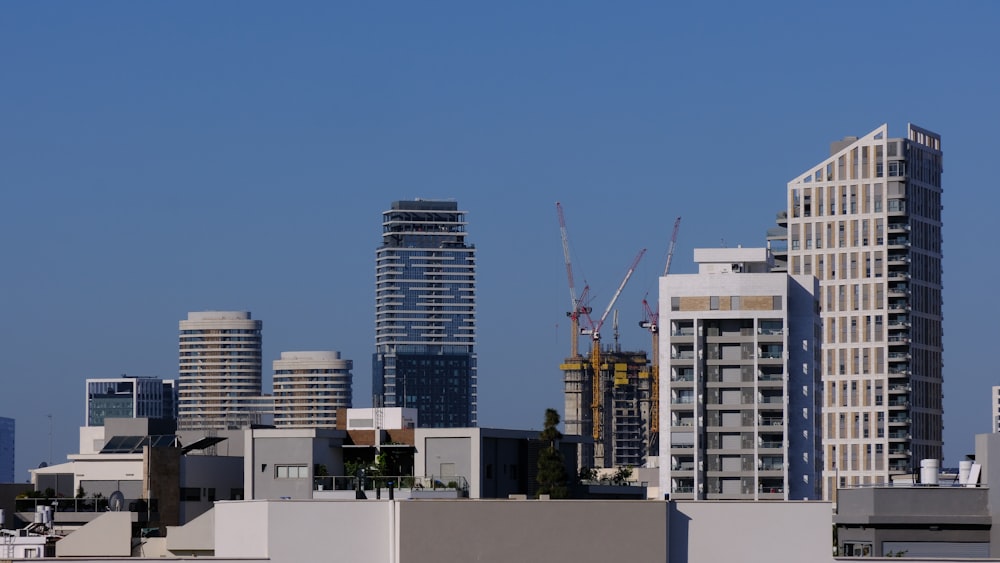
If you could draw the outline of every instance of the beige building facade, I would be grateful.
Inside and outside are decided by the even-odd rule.
[[[261,343],[262,321],[252,319],[249,311],[206,311],[189,313],[187,319],[179,322],[178,430],[233,429],[244,427],[259,421],[262,410],[267,410],[262,401],[262,360]]]
[[[859,138],[849,137],[831,144],[830,156],[787,184],[787,213],[779,215],[779,227],[787,227],[787,269],[791,275],[812,275],[819,278],[823,325],[822,377],[824,388],[824,495],[829,499],[838,479],[841,486],[888,482],[891,475],[913,472],[921,459],[942,459],[942,284],[941,193],[942,156],[940,135],[909,124],[906,138],[890,138],[886,124]]]
[[[353,361],[341,358],[341,353],[334,351],[310,351],[306,352],[282,352],[280,358],[273,362],[274,425],[279,428],[337,428],[337,409],[352,407],[351,389]]]

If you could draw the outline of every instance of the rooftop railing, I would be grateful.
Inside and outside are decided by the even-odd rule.
[[[362,478],[362,490],[388,489],[389,488],[413,490],[451,490],[468,491],[469,486],[466,478],[461,476],[432,476],[367,476]],[[320,491],[327,490],[344,491],[357,490],[358,478],[351,476],[323,476],[314,478],[313,491]]]
[[[83,498],[79,499],[73,498],[23,498],[15,499],[15,512],[35,512],[37,506],[52,506],[56,512],[67,512],[94,513],[112,511],[109,498]],[[158,506],[157,499],[124,499],[121,505],[121,511],[136,512],[157,512]]]

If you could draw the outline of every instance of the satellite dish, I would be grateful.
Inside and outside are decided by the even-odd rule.
[[[108,498],[108,510],[118,512],[123,509],[125,500],[124,496],[122,492],[115,490]]]

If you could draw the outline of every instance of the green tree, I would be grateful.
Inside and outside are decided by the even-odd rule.
[[[554,409],[548,408],[545,413],[544,429],[540,434],[540,439],[548,444],[539,454],[538,462],[537,481],[539,485],[538,495],[546,494],[555,499],[567,498],[569,496],[568,479],[563,456],[558,447],[558,443],[562,436],[557,427],[560,421],[559,413]]]
[[[621,486],[627,485],[633,474],[633,469],[629,466],[620,466],[615,472],[612,478],[612,483]]]

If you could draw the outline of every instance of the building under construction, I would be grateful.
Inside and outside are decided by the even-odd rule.
[[[578,466],[602,468],[624,466],[640,467],[645,465],[649,455],[656,455],[656,436],[651,432],[653,388],[650,366],[646,351],[633,352],[610,349],[599,352],[598,377],[594,380],[595,364],[591,358],[579,355],[567,358],[560,367],[564,374],[565,414],[565,434],[593,437],[594,443],[581,446]],[[599,394],[595,402],[595,392]]]

